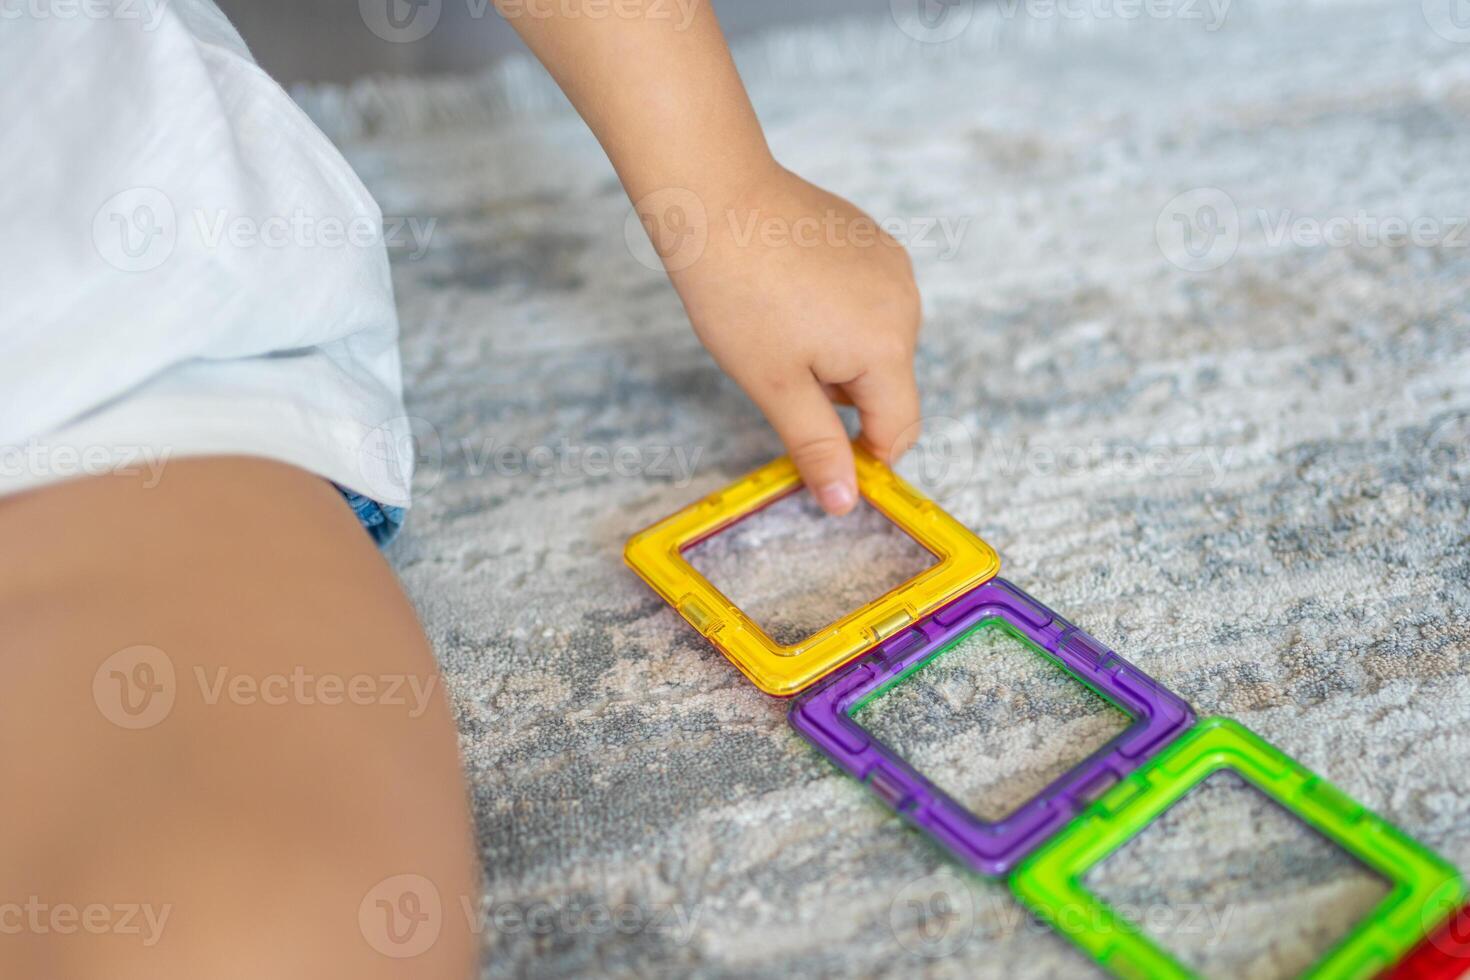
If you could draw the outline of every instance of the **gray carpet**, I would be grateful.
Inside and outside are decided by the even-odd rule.
[[[948,249],[932,234],[914,251],[928,314],[919,368],[931,431],[945,437],[904,465],[1002,554],[1005,575],[1114,647],[1208,714],[1232,715],[1462,867],[1470,861],[1470,248],[1462,217],[1470,214],[1470,47],[1435,33],[1418,2],[1234,5],[1219,31],[1197,22],[1000,22],[982,11],[960,40],[925,46],[878,22],[777,37],[741,55],[782,161],[886,217],[945,220],[965,230]],[[425,254],[395,254],[411,412],[428,421],[418,507],[391,554],[443,662],[460,726],[487,882],[485,976],[1078,976],[1092,969],[1066,942],[1026,917],[1001,885],[966,876],[790,732],[781,703],[760,694],[620,564],[627,535],[778,454],[777,440],[697,345],[668,286],[624,246],[626,203],[593,142],[522,67],[479,80],[387,83],[299,94],[346,149],[388,214],[438,219]],[[1382,884],[1227,778],[1216,778],[1098,871],[1093,886],[1136,910],[1169,947],[1214,976],[1280,976],[1311,961],[1382,894]],[[1110,731],[1106,707],[1023,659],[975,643],[874,708],[889,737],[923,755],[937,781],[1002,810]],[[707,547],[697,560],[774,629],[801,632],[901,579],[920,558],[874,515],[826,524],[795,500]],[[1320,242],[1313,221],[1352,221],[1347,241]],[[1426,219],[1417,244],[1381,240],[1414,219]]]

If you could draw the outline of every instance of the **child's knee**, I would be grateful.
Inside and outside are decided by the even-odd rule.
[[[469,977],[476,957],[477,872],[466,805],[458,785],[400,778],[423,759],[401,753],[378,766],[369,758],[338,757],[332,726],[326,725],[321,743],[285,753],[263,737],[255,758],[242,746],[218,746],[231,763],[211,773],[207,747],[216,743],[213,733],[179,726],[169,739],[155,742],[156,767],[132,769],[135,785],[129,790],[85,764],[27,787],[26,798],[58,815],[50,827],[38,822],[0,840],[0,866],[13,894],[34,896],[48,911],[0,956],[0,973],[7,975],[89,975],[171,977]],[[72,916],[74,928],[65,932],[45,916]],[[386,805],[399,785],[407,785],[397,806]],[[81,927],[88,914],[100,923],[90,933]]]
[[[214,546],[237,557],[236,583],[201,582],[190,564],[147,555],[87,556],[0,580],[0,673],[9,706],[0,716],[0,739],[27,748],[0,757],[6,792],[28,804],[0,811],[0,874],[12,894],[33,896],[47,908],[0,952],[0,974],[177,977],[468,977],[474,960],[475,858],[454,730],[426,644],[386,570],[338,558],[363,532],[352,522],[297,520],[285,532],[295,545],[289,552],[263,539],[270,527],[244,535],[214,526],[200,497],[218,493],[208,472],[182,469],[171,489],[150,490],[157,533],[188,550]],[[0,534],[45,520],[68,521],[72,535],[103,534],[120,488],[99,484],[0,512]],[[277,506],[336,504],[305,477],[234,464],[225,483],[263,478]]]

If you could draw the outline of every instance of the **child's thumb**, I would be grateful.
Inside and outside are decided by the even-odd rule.
[[[830,514],[842,515],[851,511],[858,501],[854,458],[849,438],[836,411],[814,376],[809,383],[785,391],[760,406],[780,437],[807,487],[811,489],[823,509]]]

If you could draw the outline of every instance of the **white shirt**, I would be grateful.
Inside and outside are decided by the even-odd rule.
[[[0,59],[8,80],[0,89],[0,467],[0,494],[112,468],[154,470],[185,454],[253,454],[292,463],[388,505],[407,505],[413,455],[402,402],[396,316],[380,210],[344,159],[279,86],[256,65],[239,36],[210,0],[30,0],[0,7]]]

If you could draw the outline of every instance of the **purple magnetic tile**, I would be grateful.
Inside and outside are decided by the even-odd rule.
[[[882,800],[977,871],[996,876],[1005,874],[1102,793],[1192,726],[1195,717],[1188,705],[1148,676],[1008,582],[994,578],[951,603],[938,613],[885,641],[795,700],[788,716],[792,726],[848,774],[866,783]],[[996,822],[981,821],[854,721],[850,714],[866,699],[981,624],[1000,619],[1132,718],[1131,726],[1005,818]],[[924,638],[916,645],[911,634]]]

